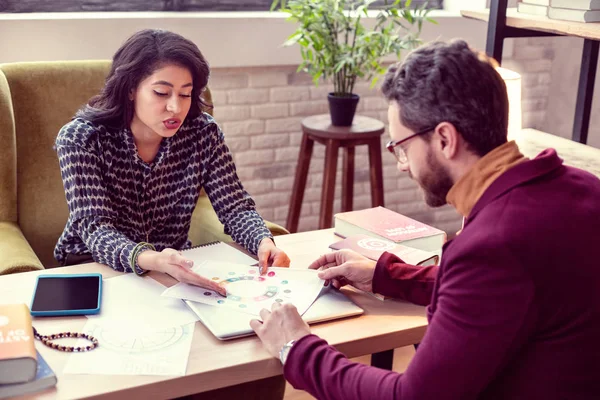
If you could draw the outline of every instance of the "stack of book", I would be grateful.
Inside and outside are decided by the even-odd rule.
[[[438,265],[443,244],[446,242],[447,237],[446,232],[383,207],[376,207],[367,209],[336,214],[334,229],[335,234],[345,239],[334,243],[329,247],[334,250],[348,249],[353,250],[368,258],[377,261],[384,252],[389,252],[395,254],[405,263],[418,266]],[[382,294],[372,294],[376,298],[382,300],[386,299]]]
[[[543,16],[547,16],[550,3],[551,0],[521,0],[517,5],[517,10],[519,13],[535,15]]]
[[[439,252],[446,240],[446,233],[440,230],[383,207],[376,207],[367,209],[336,214],[334,230],[336,235],[347,238],[353,235],[365,235],[383,240],[379,242],[372,242],[370,246],[380,250],[388,246],[386,241],[421,250],[427,252]]]
[[[600,0],[523,0],[517,4],[517,9],[519,13],[530,14],[534,15],[547,16],[552,19],[579,22],[600,22]]]
[[[57,379],[55,374],[42,357],[35,349],[31,317],[28,307],[24,304],[11,304],[7,305],[0,305],[0,399],[39,391],[56,385]]]

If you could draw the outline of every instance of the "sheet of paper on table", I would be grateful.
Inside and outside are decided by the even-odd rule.
[[[203,276],[218,282],[225,286],[227,290],[227,297],[224,297],[213,291],[182,283],[177,284],[165,290],[163,296],[194,301],[219,307],[243,312],[258,316],[260,311],[264,308],[270,309],[273,303],[290,303],[295,305],[301,315],[305,313],[318,296],[324,286],[324,281],[318,277],[316,270],[270,267],[265,275],[261,276],[256,268],[238,264],[220,262],[210,260],[194,267],[193,271]]]
[[[121,324],[125,326],[134,326],[160,329],[166,326],[182,326],[198,320],[197,316],[180,300],[160,296],[166,287],[148,276],[138,276],[134,274],[123,274],[123,275],[103,280],[103,289],[100,313],[96,315],[91,315],[87,317],[97,325],[111,324]]]
[[[105,323],[97,324],[95,320],[88,320],[82,331],[97,338],[100,346],[89,352],[71,354],[64,369],[64,373],[69,374],[133,375],[148,375],[181,376],[185,375],[194,332],[194,323],[175,326],[153,327]],[[83,346],[89,345],[87,341],[82,340],[76,345]]]

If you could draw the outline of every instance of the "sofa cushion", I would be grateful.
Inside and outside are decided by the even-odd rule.
[[[76,111],[101,89],[110,66],[109,61],[68,61],[60,62],[18,63],[1,65],[10,87],[16,131],[18,223],[24,235],[41,261],[46,266],[56,265],[53,255],[53,248],[65,225],[68,215],[68,211],[56,153],[53,148],[55,139],[60,128],[73,117]]]
[[[2,148],[0,155],[0,221],[4,221],[17,222],[17,200],[16,177],[16,149],[13,112],[12,101],[10,95],[10,90],[4,74],[0,71],[0,141]]]
[[[26,240],[16,223],[10,222],[0,222],[0,275],[18,272],[24,272],[43,269],[43,266],[29,244]]]

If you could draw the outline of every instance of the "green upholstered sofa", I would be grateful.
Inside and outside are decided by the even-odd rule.
[[[0,64],[0,274],[41,269],[57,265],[53,257],[53,248],[66,223],[68,212],[57,157],[53,147],[58,131],[88,99],[99,91],[110,68],[110,61],[66,61],[62,62],[44,62]],[[189,236],[194,245],[219,240],[230,242],[206,195],[202,195],[195,210]],[[277,225],[266,222],[274,235],[287,234],[287,230]]]

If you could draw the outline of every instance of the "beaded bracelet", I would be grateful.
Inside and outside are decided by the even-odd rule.
[[[136,268],[136,263],[138,255],[143,251],[145,247],[155,251],[156,250],[155,246],[150,243],[145,242],[141,242],[137,244],[134,247],[131,252],[129,261],[130,267],[135,274],[137,275],[141,275],[146,272],[139,273]]]
[[[90,351],[99,346],[98,340],[94,337],[90,335],[82,333],[70,332],[64,332],[56,334],[48,335],[43,335],[39,334],[37,330],[33,326],[34,337],[39,340],[45,345],[59,351],[68,352],[85,352]],[[90,341],[92,344],[88,346],[79,347],[59,345],[51,341],[63,338],[82,338]]]

